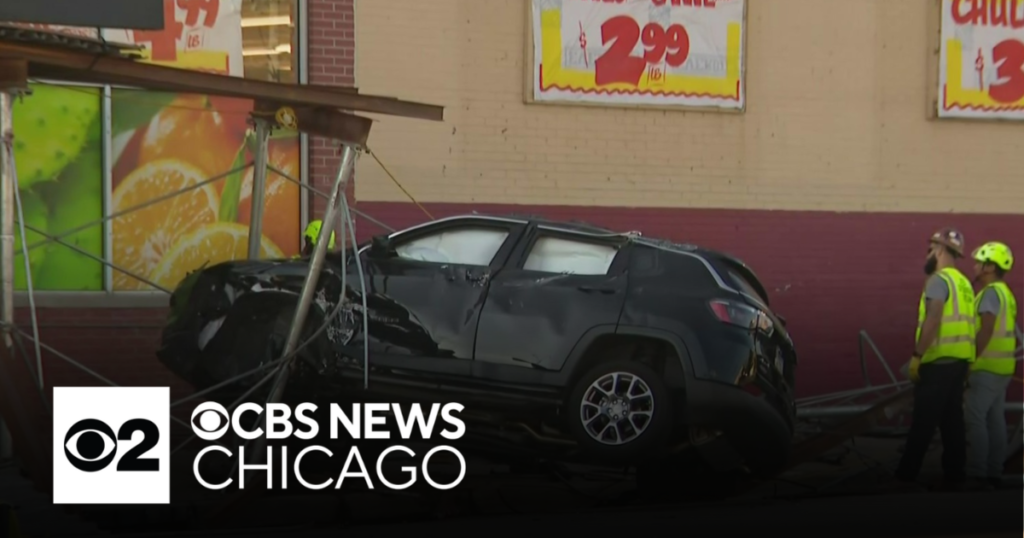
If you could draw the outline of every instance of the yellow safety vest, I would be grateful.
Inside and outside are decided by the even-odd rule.
[[[1017,305],[1013,294],[1004,282],[995,282],[985,287],[978,295],[975,307],[977,311],[982,296],[985,290],[991,288],[996,292],[1000,302],[1000,308],[996,321],[992,337],[987,346],[978,356],[977,360],[972,366],[972,371],[983,371],[999,375],[1013,376],[1016,366],[1016,360],[1015,356],[1016,346],[1015,322],[1017,314]],[[979,314],[976,321],[979,331],[981,322]]]
[[[949,267],[935,273],[946,282],[950,291],[945,302],[937,338],[921,359],[923,365],[941,358],[957,359],[974,363],[976,352],[976,335],[975,298],[971,282],[957,269]],[[923,291],[919,306],[919,317],[915,340],[919,341],[926,314],[926,297]]]

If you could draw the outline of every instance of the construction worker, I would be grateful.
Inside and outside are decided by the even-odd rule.
[[[961,233],[952,229],[944,229],[930,237],[925,272],[928,276],[920,302],[917,335],[914,353],[909,364],[908,373],[915,385],[912,422],[904,451],[895,476],[898,482],[909,486],[915,482],[936,429],[940,429],[943,446],[942,462],[946,483],[955,487],[966,481],[966,439],[963,406],[964,388],[970,365],[975,359],[975,339],[974,293],[971,283],[955,266],[955,261],[963,256],[964,239]]]
[[[314,249],[323,225],[322,221],[318,219],[308,223],[303,235],[303,246],[300,254],[293,256],[294,259],[311,255]],[[328,248],[335,249],[335,234],[332,229],[330,237]]]
[[[1005,411],[1006,392],[1015,372],[1016,326],[1017,307],[1015,298],[1005,281],[1005,275],[1013,267],[1012,251],[1003,243],[989,242],[974,251],[976,281],[981,287],[976,303],[977,321],[977,335],[976,339],[977,359],[971,368],[965,400],[965,416],[969,452],[967,470],[968,477],[979,482],[986,482],[995,487],[1001,486],[1007,439]]]

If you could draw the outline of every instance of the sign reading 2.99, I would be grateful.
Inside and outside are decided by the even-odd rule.
[[[941,48],[938,116],[945,117],[1024,120],[1024,0],[942,0]]]
[[[743,48],[745,13],[745,0],[532,0],[533,48],[533,79],[532,98],[536,101],[622,105],[642,105],[744,109]]]

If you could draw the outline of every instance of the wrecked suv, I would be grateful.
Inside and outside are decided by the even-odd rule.
[[[559,457],[621,462],[689,449],[722,467],[774,473],[787,461],[793,429],[795,349],[781,318],[771,311],[766,291],[749,267],[724,253],[571,223],[474,214],[437,220],[377,238],[352,250],[328,252],[302,340],[312,342],[301,350],[288,386],[292,399],[458,401],[480,422],[468,428],[496,451],[519,447],[557,452]],[[199,389],[221,383],[280,357],[310,260],[229,261],[192,273],[176,288],[158,356],[167,367]],[[265,376],[263,372],[234,383],[240,390]],[[368,388],[364,388],[364,351],[369,357]],[[343,283],[348,300],[340,305]]]

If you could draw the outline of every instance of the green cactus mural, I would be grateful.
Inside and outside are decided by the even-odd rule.
[[[31,84],[31,93],[16,101],[13,108],[14,146],[19,190],[26,227],[26,242],[30,247],[46,239],[40,232],[56,235],[100,219],[103,214],[103,152],[100,90],[95,88],[65,87],[48,84]],[[29,250],[33,289],[41,291],[101,291],[103,287],[103,268],[101,263],[62,244],[52,242]],[[103,227],[98,225],[61,239],[96,257],[103,256]],[[27,282],[20,232],[16,230],[15,259],[15,289],[27,290]]]

